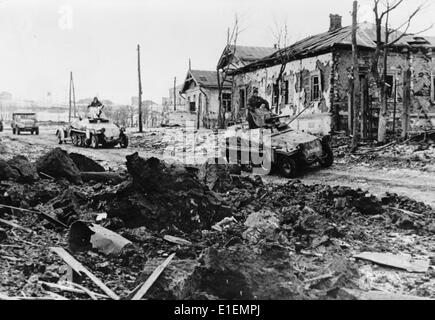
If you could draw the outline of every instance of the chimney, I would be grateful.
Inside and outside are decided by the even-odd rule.
[[[342,28],[342,16],[341,16],[337,14],[330,14],[330,27],[329,32],[334,31],[338,29]]]

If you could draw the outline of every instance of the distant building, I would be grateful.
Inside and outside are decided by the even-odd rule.
[[[186,103],[185,106],[188,113],[195,116],[196,127],[211,128],[217,128],[218,124],[219,102],[219,96],[217,71],[190,70],[188,72],[182,88],[181,93],[185,98]],[[222,89],[223,106],[226,107],[231,105],[231,85],[226,81]]]
[[[13,96],[12,95],[11,93],[4,91],[0,93],[0,102],[8,102],[12,101]]]

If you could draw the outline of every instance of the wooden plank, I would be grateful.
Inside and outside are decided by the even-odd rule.
[[[21,211],[26,212],[37,214],[41,216],[47,220],[55,224],[64,228],[68,228],[69,227],[55,218],[46,213],[40,211],[25,209],[17,207],[0,204],[0,207],[5,208]]]
[[[408,272],[425,273],[429,270],[429,259],[412,259],[412,257],[408,255],[396,255],[388,253],[364,252],[363,253],[353,256],[358,259],[367,260],[381,265],[398,268],[399,269],[407,270]]]
[[[76,286],[76,288],[70,287],[65,285],[61,285],[56,283],[52,283],[43,281],[38,281],[38,283],[39,283],[46,287],[55,289],[72,293],[85,294],[89,295],[91,293],[93,296],[103,298],[105,299],[110,298],[106,295],[96,293],[87,289],[87,291],[79,288],[84,288],[84,287],[74,283],[67,283],[74,286]]]
[[[346,293],[358,300],[391,300],[395,301],[404,300],[434,300],[426,297],[421,297],[409,295],[379,291],[374,290],[366,292],[352,289],[343,288],[339,289]]]
[[[78,261],[65,250],[60,247],[52,247],[49,249],[57,254],[76,272],[80,274],[82,273],[89,277],[97,286],[111,298],[115,300],[120,300],[119,296],[106,286],[104,283],[88,270]]]
[[[180,245],[191,245],[193,244],[189,241],[178,237],[167,235],[165,235],[164,238],[164,240],[168,241],[168,242]]]
[[[26,231],[27,232],[32,233],[33,231],[33,230],[23,227],[13,222],[2,219],[0,219],[0,223],[10,226],[10,227]]]
[[[147,292],[158,278],[164,270],[170,263],[175,256],[175,253],[174,253],[168,257],[162,264],[157,267],[147,280],[146,280],[142,286],[136,293],[131,300],[140,300]]]

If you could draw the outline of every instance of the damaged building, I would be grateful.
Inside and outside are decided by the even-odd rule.
[[[335,131],[350,131],[352,121],[352,101],[350,93],[350,81],[353,72],[352,57],[352,27],[342,27],[341,16],[331,15],[331,24],[328,32],[308,37],[257,61],[231,69],[228,74],[232,77],[232,101],[230,119],[236,122],[245,121],[247,102],[254,88],[259,89],[259,95],[269,101],[273,111],[280,115],[287,115],[298,118],[291,123],[292,128],[318,134],[328,134]],[[404,96],[409,92],[410,127],[415,128],[423,123],[435,122],[435,98],[434,87],[435,61],[434,57],[435,39],[430,37],[402,36],[397,32],[392,34],[392,39],[402,38],[389,50],[386,82],[387,86],[389,121],[390,129],[395,115],[395,126],[400,129]],[[363,113],[367,137],[375,137],[377,133],[377,125],[380,106],[380,97],[370,70],[376,47],[376,33],[375,24],[361,23],[358,28],[357,35]],[[221,59],[219,67],[224,68],[229,62]],[[384,67],[381,61],[380,68]]]
[[[216,71],[193,70],[189,70],[181,90],[180,93],[185,100],[186,112],[196,116],[194,118],[196,128],[217,128],[219,105],[219,89],[217,73]],[[222,93],[223,105],[231,105],[231,88],[230,83],[226,81],[222,86]]]

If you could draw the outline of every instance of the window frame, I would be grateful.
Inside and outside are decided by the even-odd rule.
[[[392,78],[391,91],[392,92],[388,92],[388,87],[386,87],[386,91],[385,92],[388,100],[389,99],[394,99],[394,95],[396,83],[395,78],[396,80],[396,75],[391,73],[388,73],[387,76],[387,78],[390,77]],[[387,81],[387,79],[385,79],[385,83],[386,83],[390,84]]]
[[[222,104],[226,112],[231,112],[232,98],[232,94],[227,92],[223,93],[222,94]],[[227,95],[225,98],[224,95]],[[228,97],[229,95],[229,99]]]
[[[322,98],[322,94],[323,90],[322,85],[321,71],[320,70],[316,70],[310,74],[310,95],[311,101],[320,101]],[[317,78],[318,80],[317,86],[318,88],[318,96],[316,97],[314,97],[314,91],[315,93],[314,86],[314,79]]]
[[[239,109],[241,110],[245,110],[247,106],[246,96],[246,92],[247,92],[246,88],[240,88],[239,91]],[[243,94],[240,93],[244,92],[243,93]],[[243,100],[243,105],[242,103]]]

